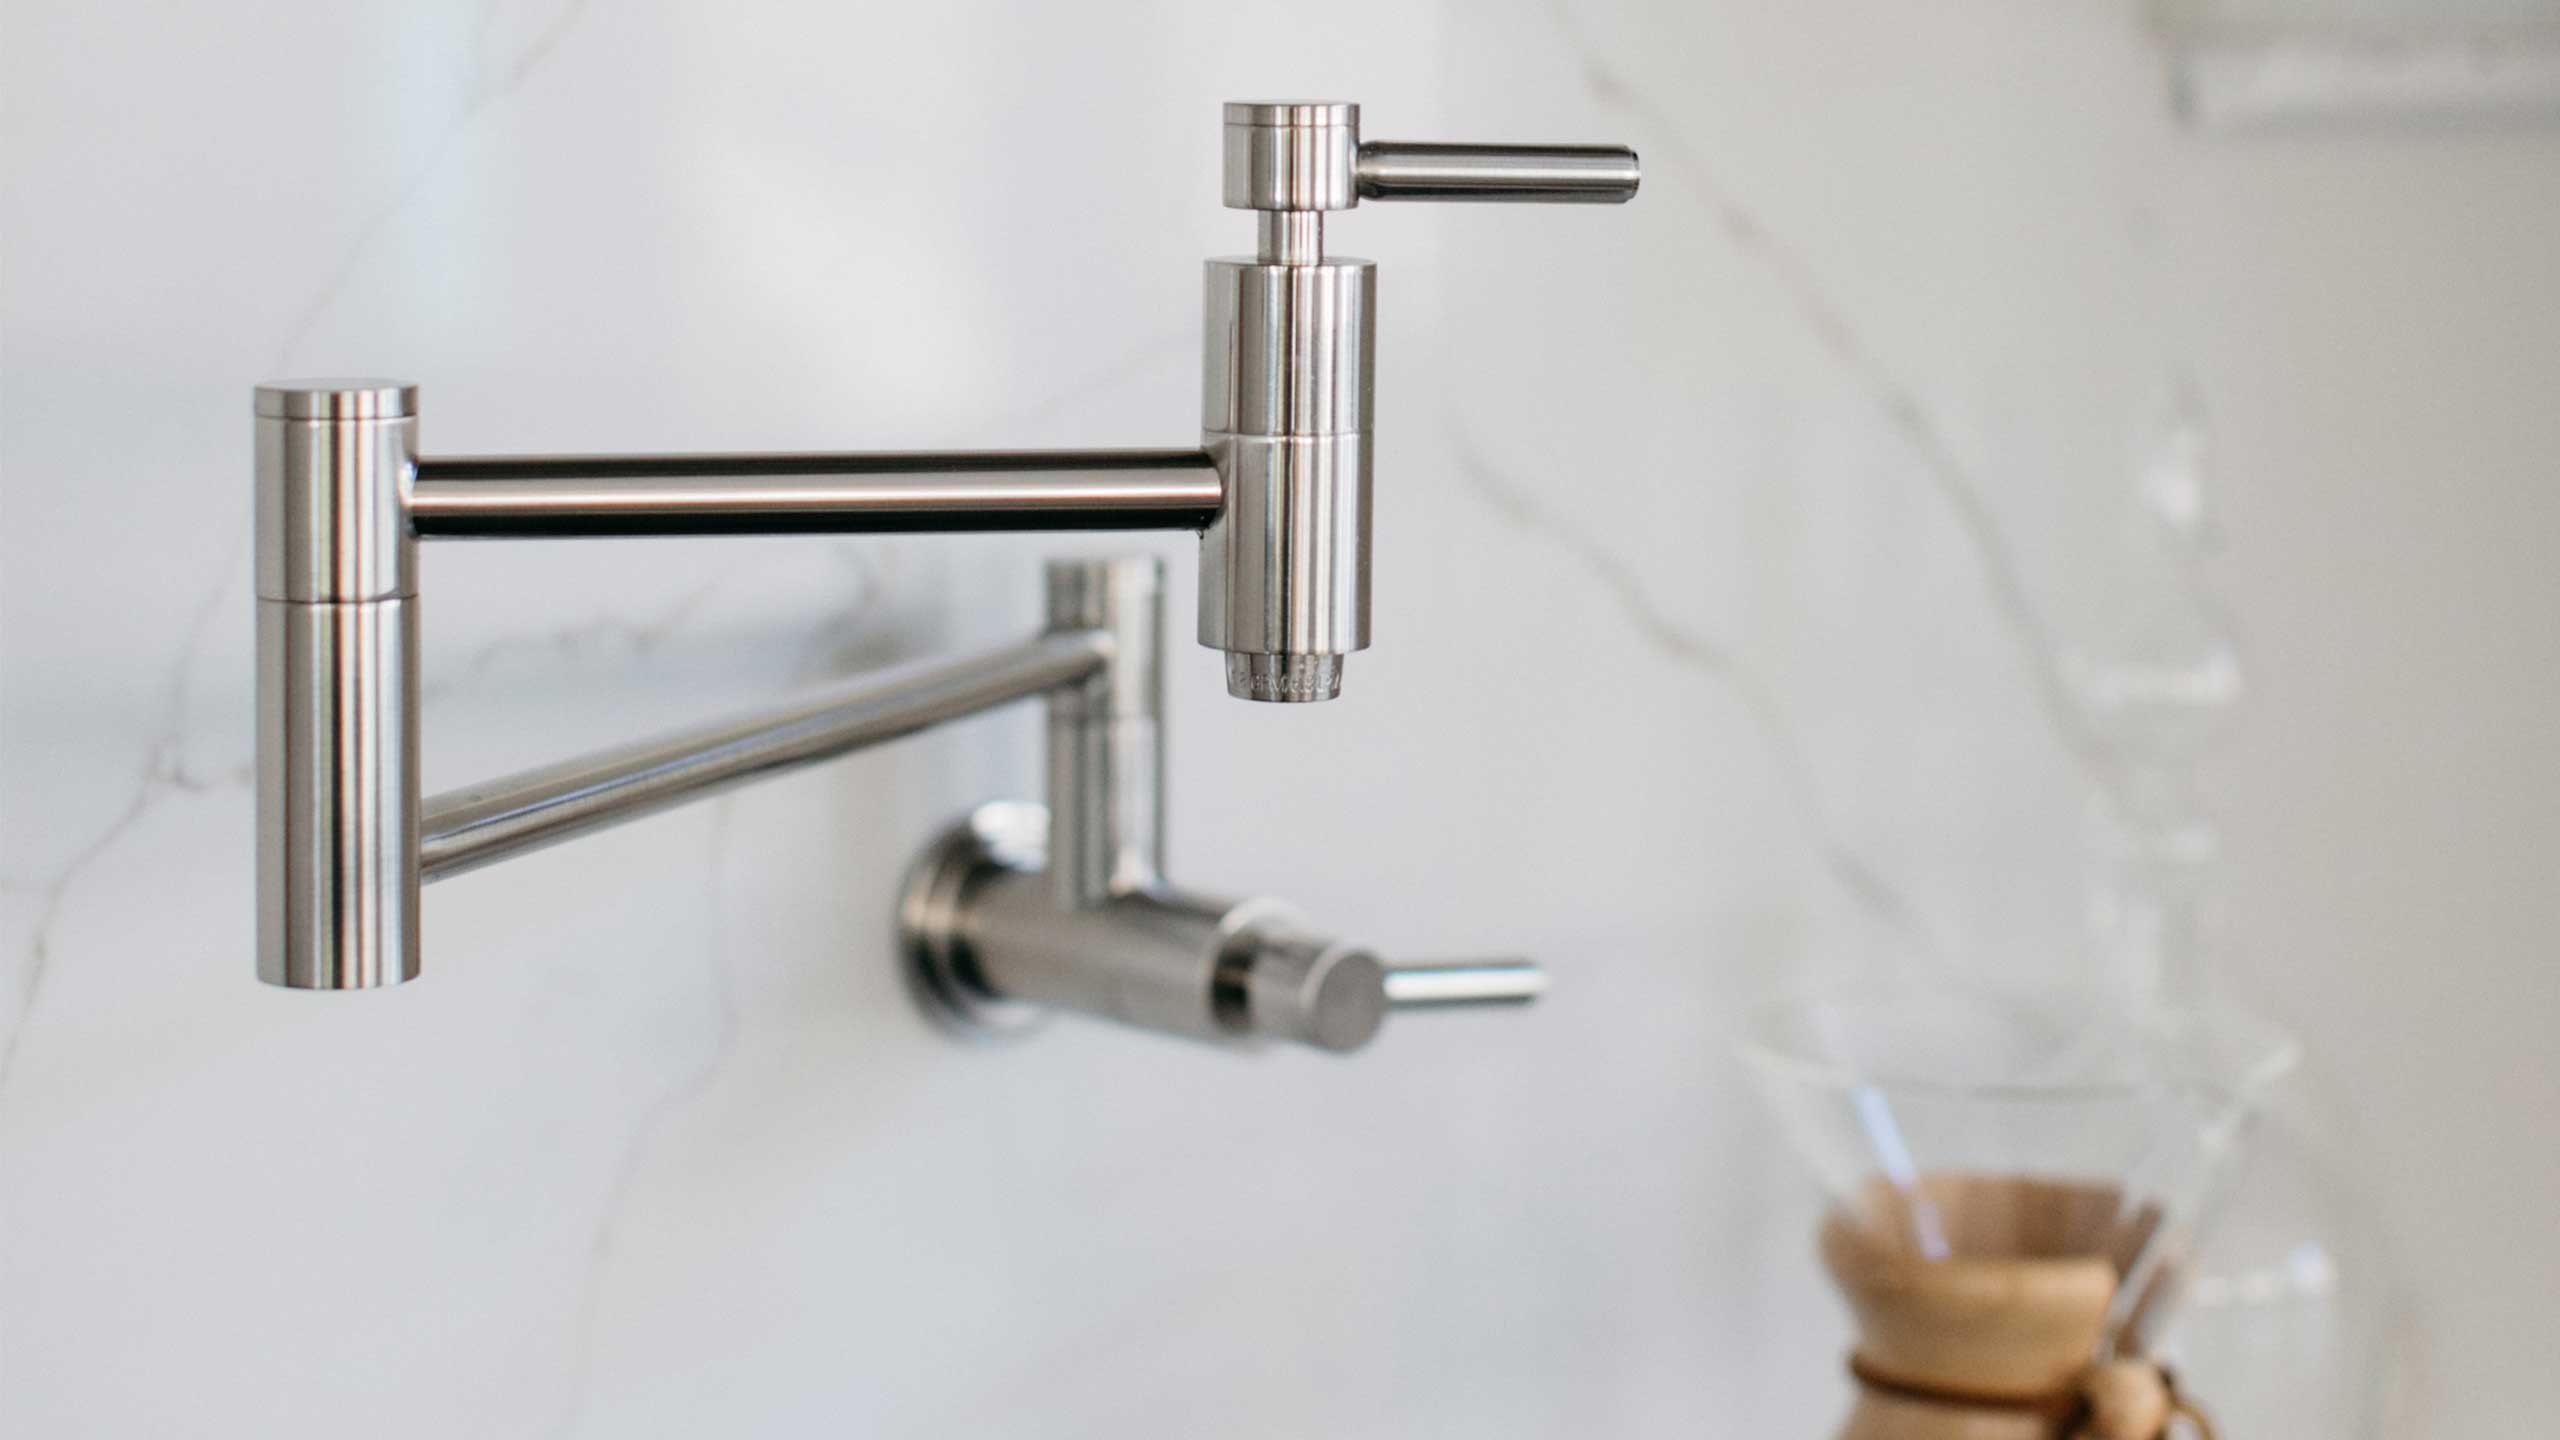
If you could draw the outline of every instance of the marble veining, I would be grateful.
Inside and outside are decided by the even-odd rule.
[[[1552,18],[1576,51],[1591,95],[1604,107],[1642,126],[1656,184],[1695,205],[1734,253],[1754,264],[1851,382],[1909,445],[1910,452],[1970,544],[1995,613],[2014,637],[2038,705],[2054,737],[2077,762],[2091,785],[2112,789],[2117,781],[2068,686],[2062,648],[2028,586],[1990,497],[1991,487],[1966,464],[1912,386],[1892,372],[1862,336],[1854,319],[1831,297],[1812,268],[1721,182],[1705,150],[1673,112],[1630,78],[1627,68],[1592,43],[1569,5],[1556,0]]]
[[[703,965],[710,979],[716,1016],[715,1038],[709,1053],[689,1074],[681,1075],[635,1118],[611,1168],[607,1192],[597,1217],[580,1279],[570,1351],[575,1360],[564,1379],[562,1409],[552,1433],[568,1437],[579,1429],[590,1384],[603,1289],[613,1264],[618,1224],[636,1192],[639,1172],[652,1156],[653,1145],[669,1121],[709,1091],[736,1050],[740,1031],[740,1016],[728,954],[728,932],[724,920],[724,881],[729,863],[735,804],[733,796],[711,801],[704,860],[706,908],[712,922]]]
[[[1807,1204],[1730,1067],[1727,1031],[1759,987],[1872,937],[1957,965],[1997,938],[2070,943],[2080,806],[2105,777],[2060,659],[2090,541],[2051,517],[2121,479],[2102,401],[1997,418],[2022,370],[2120,354],[2121,256],[2066,244],[2163,195],[2152,61],[2111,19],[2004,5],[1790,7],[1308,2],[1291,15],[1152,0],[1078,6],[778,7],[751,24],[692,5],[499,2],[469,15],[306,1],[216,17],[35,0],[7,55],[12,109],[40,122],[9,155],[7,760],[6,1049],[0,1056],[1,1431],[372,1435],[1813,1433],[1836,1413],[1838,1324],[1803,1242]],[[1197,398],[1199,257],[1240,246],[1199,121],[1227,97],[1304,87],[1363,101],[1384,136],[1629,140],[1646,154],[1646,194],[1610,218],[1420,205],[1361,217],[1361,245],[1395,267],[1392,422],[1380,426],[1380,634],[1355,693],[1309,716],[1237,708],[1189,653],[1171,696],[1184,869],[1354,913],[1393,952],[1535,952],[1556,986],[1519,1024],[1414,1021],[1357,1061],[1234,1056],[1063,1022],[1020,1048],[961,1054],[906,1008],[884,940],[898,867],[967,805],[1037,787],[1036,713],[989,718],[435,887],[428,978],[389,997],[280,997],[251,979],[246,389],[264,374],[391,369],[427,384],[430,449],[1183,443]],[[540,567],[499,547],[431,551],[429,789],[504,772],[910,654],[1017,634],[1035,612],[1039,539],[937,537],[561,551]],[[310,168],[236,165],[294,118],[324,128]],[[1945,170],[1890,176],[1876,157],[1919,128]],[[1847,143],[1867,167],[1829,192],[1784,188]],[[74,557],[111,553],[153,582],[88,592]],[[2124,367],[2051,385],[2065,403],[2104,394]],[[1448,282],[1513,277],[1501,307]]]
[[[233,527],[227,567],[187,618],[166,685],[165,719],[158,734],[146,747],[125,808],[98,835],[68,856],[55,873],[19,890],[33,890],[36,919],[13,978],[17,997],[8,1040],[0,1049],[0,1092],[5,1092],[24,1032],[40,995],[53,946],[51,931],[67,892],[167,795],[248,786],[254,779],[254,766],[234,763],[209,772],[190,763],[186,745],[192,676],[218,618],[236,613],[245,604],[250,552],[245,514]],[[266,373],[278,376],[292,374],[308,335],[339,297],[386,229],[415,203],[444,163],[454,141],[490,108],[516,91],[547,59],[585,7],[585,0],[562,4],[521,49],[495,66],[485,63],[477,43],[508,4],[495,0],[479,16],[469,85],[453,119],[411,171],[356,232],[326,280],[299,309],[278,346]]]
[[[1788,721],[1783,704],[1764,677],[1728,643],[1678,619],[1654,599],[1641,574],[1600,539],[1557,511],[1539,504],[1533,490],[1510,477],[1462,439],[1457,448],[1459,471],[1477,497],[1525,535],[1560,553],[1608,593],[1623,624],[1661,659],[1720,684],[1747,714],[1769,764],[1781,774],[1799,832],[1820,855],[1825,870],[1860,907],[1923,956],[1936,955],[1939,949],[1921,917],[1894,882],[1837,835],[1800,734]]]

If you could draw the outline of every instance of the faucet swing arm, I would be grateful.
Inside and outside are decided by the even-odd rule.
[[[419,453],[416,387],[364,379],[275,382],[256,392],[259,976],[286,988],[347,989],[396,984],[418,974],[420,885],[730,787],[1036,695],[1049,703],[1049,807],[992,807],[936,844],[911,876],[900,922],[917,985],[946,1019],[992,1023],[1027,1006],[1080,1009],[1212,1040],[1283,1038],[1344,1050],[1366,1041],[1386,1008],[1525,1000],[1540,984],[1534,966],[1504,961],[1397,967],[1317,936],[1273,901],[1212,902],[1165,884],[1161,840],[1162,575],[1152,560],[1053,564],[1048,627],[1017,645],[890,668],[743,716],[421,798],[417,546],[423,540],[827,533],[1189,530],[1201,536],[1198,639],[1224,654],[1228,691],[1241,699],[1288,703],[1333,699],[1349,653],[1367,646],[1375,265],[1325,254],[1322,215],[1365,199],[1623,201],[1637,186],[1634,152],[1612,147],[1361,144],[1356,105],[1268,101],[1225,108],[1223,202],[1259,214],[1255,254],[1208,261],[1200,443],[1192,447],[1102,450],[437,457]]]

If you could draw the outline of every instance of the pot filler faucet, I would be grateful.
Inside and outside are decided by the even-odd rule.
[[[1200,533],[1198,639],[1221,654],[1230,695],[1291,704],[1334,699],[1349,655],[1368,645],[1375,265],[1324,253],[1324,216],[1370,199],[1623,203],[1638,189],[1637,156],[1627,148],[1362,143],[1354,104],[1278,101],[1225,106],[1223,203],[1258,213],[1258,253],[1207,262],[1202,436],[1198,447],[1110,451],[441,457],[419,453],[417,387],[378,380],[288,380],[256,389],[259,977],[278,986],[329,991],[391,986],[420,971],[420,885],[781,771],[1037,695],[1048,700],[1049,806],[987,805],[931,845],[910,872],[898,916],[906,968],[929,1012],[957,1025],[1006,1030],[1060,1007],[1208,1040],[1293,1040],[1340,1052],[1365,1044],[1391,1007],[1527,1001],[1544,983],[1534,964],[1505,960],[1396,965],[1322,935],[1277,902],[1214,900],[1169,886],[1162,872],[1162,572],[1153,559],[1051,562],[1046,628],[1022,644],[865,675],[766,711],[421,799],[416,550],[419,539],[1022,530],[1188,530]]]

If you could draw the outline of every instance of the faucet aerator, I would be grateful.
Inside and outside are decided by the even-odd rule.
[[[1230,653],[1226,655],[1226,684],[1229,695],[1240,700],[1275,703],[1312,703],[1338,699],[1346,655],[1325,653],[1293,654]]]

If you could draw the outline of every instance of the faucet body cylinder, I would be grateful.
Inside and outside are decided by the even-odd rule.
[[[1203,535],[1198,638],[1226,655],[1228,691],[1239,698],[1281,702],[1329,700],[1338,694],[1345,657],[1369,644],[1372,382],[1375,325],[1375,266],[1352,258],[1277,261],[1238,257],[1212,259],[1207,266],[1203,424],[1204,444],[1226,479],[1226,504]]]
[[[1093,633],[1060,631],[998,650],[886,668],[747,714],[592,753],[427,797],[419,824],[422,879],[430,883],[622,822],[1085,680],[1108,664],[1109,641]]]
[[[1047,877],[1034,869],[989,874],[971,889],[960,938],[981,983],[1009,1000],[1074,1010],[1148,1029],[1204,1040],[1235,1040],[1243,1037],[1223,1023],[1215,999],[1229,907],[1220,902],[1162,893],[1133,893],[1092,908],[1062,909]]]
[[[1100,906],[1064,910],[1039,870],[989,867],[970,883],[956,924],[958,957],[973,983],[1009,1001],[1078,1011],[1158,1032],[1223,1043],[1290,1041],[1340,1053],[1358,1049],[1374,1037],[1386,1013],[1385,970],[1365,949],[1313,936],[1293,909],[1267,899],[1230,901],[1161,888],[1118,895]]]
[[[301,989],[369,989],[415,978],[419,962],[419,784],[416,568],[405,503],[416,456],[416,390],[389,382],[327,380],[262,385],[256,394],[256,437],[259,975],[266,982]]]

